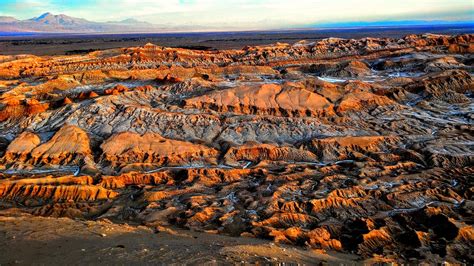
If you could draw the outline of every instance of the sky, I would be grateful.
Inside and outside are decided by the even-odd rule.
[[[474,0],[324,0],[146,0],[140,1],[124,0],[0,0],[0,16],[11,16],[21,19],[36,17],[45,12],[50,12],[54,14],[64,14],[97,22],[115,21],[132,18],[160,25],[173,26],[256,29],[285,28],[294,28],[329,23],[372,21],[433,20],[460,21],[474,21]]]

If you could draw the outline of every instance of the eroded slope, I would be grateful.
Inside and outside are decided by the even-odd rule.
[[[81,56],[40,57],[27,55],[3,58],[0,64],[0,195],[2,208],[15,208],[37,215],[134,222],[157,228],[172,226],[235,236],[267,238],[282,243],[353,253],[365,258],[381,256],[387,260],[401,262],[413,259],[429,262],[473,263],[473,218],[474,136],[473,67],[474,35],[444,36],[426,34],[398,39],[374,39],[348,40],[331,38],[312,43],[281,44],[224,51],[199,51],[161,47],[152,45],[95,52]]]

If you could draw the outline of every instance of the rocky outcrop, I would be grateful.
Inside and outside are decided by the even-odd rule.
[[[233,112],[245,114],[253,114],[283,116],[312,116],[331,115],[334,113],[332,104],[326,98],[305,89],[290,85],[282,86],[275,84],[267,84],[256,87],[245,87],[229,89],[218,91],[202,96],[185,100],[185,107],[190,108],[207,108],[221,112]]]
[[[256,163],[267,160],[270,161],[301,162],[313,162],[317,161],[317,157],[310,152],[296,149],[291,147],[280,147],[267,144],[250,144],[238,147],[233,147],[228,150],[224,156],[224,160],[227,165],[239,165],[237,161],[244,161]]]
[[[173,180],[169,173],[165,172],[159,172],[150,174],[146,174],[140,173],[133,172],[129,173],[123,174],[119,176],[102,176],[101,179],[100,185],[105,188],[113,188],[111,189],[123,188],[134,185],[154,185],[165,184]]]
[[[93,181],[91,177],[85,176],[79,177],[66,176],[57,178],[51,177],[46,177],[39,179],[25,179],[1,182],[0,187],[0,198],[7,200],[13,200],[18,203],[28,203],[32,204],[35,201],[39,202],[43,201],[45,202],[52,201],[56,202],[73,201],[92,201],[110,199],[115,197],[118,193],[96,186],[92,185]]]
[[[54,135],[50,140],[44,143],[40,144],[40,140],[38,136],[30,132],[26,132],[22,134],[10,144],[4,158],[5,163],[16,165],[19,163],[41,166],[42,165],[82,165],[86,159],[90,159],[92,155],[88,134],[80,128],[72,125],[65,125],[58,131]]]
[[[3,159],[4,163],[11,163],[17,160],[20,161],[27,161],[29,156],[31,155],[32,150],[38,146],[41,142],[39,136],[31,132],[26,131],[21,134],[8,145],[7,150]]]
[[[473,121],[472,47],[473,35],[448,36],[427,34],[407,36],[401,39],[367,38],[356,40],[330,38],[318,41],[248,47],[238,50],[204,51],[162,47],[150,45],[93,52],[86,55],[39,57],[25,55],[0,57],[0,208],[11,208],[37,215],[86,219],[100,219],[145,225],[160,230],[170,226],[228,235],[264,238],[287,244],[356,254],[361,258],[375,258],[401,264],[409,262],[467,264],[472,261],[472,231]]]
[[[86,132],[78,127],[71,125],[66,125],[61,128],[51,139],[31,151],[31,160],[32,164],[60,164],[64,165],[73,164],[79,164],[83,162],[85,158],[91,156],[91,151],[89,138]]]
[[[21,101],[16,99],[12,99],[11,101],[6,102],[4,107],[0,111],[0,122],[2,122],[10,119],[14,120],[22,117],[36,114],[41,113],[49,109],[49,103],[40,103],[37,99],[32,99]]]
[[[392,100],[385,96],[380,96],[373,93],[367,92],[356,92],[344,95],[340,101],[337,107],[337,111],[341,113],[348,112],[358,111],[363,110],[369,110],[374,109],[380,106],[395,105],[396,103],[392,101]]]
[[[474,92],[474,81],[471,76],[467,72],[458,70],[454,70],[441,73],[433,74],[423,78],[419,81],[413,84],[406,85],[407,90],[420,94],[426,99],[438,100],[445,101],[449,103],[466,103],[470,101],[465,94]]]
[[[348,78],[346,77],[353,78],[366,76],[371,73],[369,66],[365,63],[360,61],[346,61],[348,62],[337,63],[315,64],[311,65],[307,70],[310,72],[315,74],[319,76],[337,77]]]
[[[315,139],[305,145],[306,148],[316,154],[320,160],[328,161],[332,161],[352,159],[362,159],[376,155],[382,152],[390,152],[391,149],[396,149],[396,144],[401,140],[397,137],[393,136],[348,136],[346,137],[333,137],[321,139]]]
[[[146,163],[157,166],[170,166],[200,164],[215,164],[218,153],[216,150],[205,146],[188,142],[166,139],[158,134],[152,133],[148,133],[141,135],[130,132],[123,132],[115,135],[105,141],[100,147],[103,151],[102,160],[113,167],[122,167],[131,164]]]

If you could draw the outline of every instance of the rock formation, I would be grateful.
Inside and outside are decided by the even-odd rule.
[[[113,166],[119,166],[136,163],[147,163],[155,166],[174,166],[198,164],[202,163],[215,164],[218,151],[214,149],[202,145],[181,141],[166,139],[155,133],[147,133],[141,136],[139,134],[128,132],[123,132],[114,135],[105,141],[101,146],[103,153],[103,161]]]
[[[152,227],[175,226],[214,233],[265,238],[287,244],[352,253],[364,258],[381,257],[390,262],[405,263],[413,260],[430,263],[473,264],[473,218],[472,179],[474,175],[473,98],[473,35],[446,36],[426,34],[407,36],[401,39],[371,38],[352,40],[330,38],[314,42],[247,47],[241,50],[201,51],[148,45],[94,52],[84,55],[43,57],[25,55],[2,57],[0,63],[0,200],[2,208],[16,208],[35,215],[72,217],[88,219],[110,218],[116,221],[139,223]]]

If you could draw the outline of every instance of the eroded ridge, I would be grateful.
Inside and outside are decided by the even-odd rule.
[[[474,35],[446,36],[426,34],[409,36],[401,39],[327,39],[312,43],[279,44],[224,51],[200,51],[169,48],[153,45],[93,52],[86,55],[45,57],[22,55],[0,57],[0,206],[43,216],[60,216],[139,223],[158,228],[175,226],[212,233],[271,239],[276,242],[356,254],[364,258],[376,257],[401,262],[413,259],[429,262],[473,263],[473,218],[474,136],[473,67]]]

